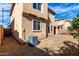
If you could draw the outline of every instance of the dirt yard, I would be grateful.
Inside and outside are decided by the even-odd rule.
[[[36,47],[31,47],[27,45],[23,45],[18,43],[13,37],[5,37],[4,41],[2,45],[2,47],[0,47],[0,55],[3,56],[44,56],[42,55],[48,56],[50,54],[48,54],[44,51]]]
[[[67,56],[72,55],[79,55],[79,42],[78,44],[79,40],[78,42],[79,39],[75,39],[70,35],[53,35],[55,36],[50,36],[46,39],[45,40],[41,40],[41,43],[36,47],[42,48],[46,48],[46,49],[49,53],[51,55],[69,55]]]
[[[31,47],[27,45],[22,45],[17,42],[13,37],[5,37],[2,47],[0,47],[0,55],[1,55],[4,56],[2,55],[16,56],[52,56],[50,55],[55,56],[57,55],[60,56],[66,55],[64,56],[69,55],[67,56],[72,55],[79,55],[79,50],[78,39],[73,39],[73,37],[69,35],[56,35],[54,36],[50,36],[46,39],[39,40],[41,41],[40,42],[36,47]]]

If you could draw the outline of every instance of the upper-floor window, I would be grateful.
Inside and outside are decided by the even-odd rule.
[[[37,9],[41,11],[42,9],[42,3],[33,3],[33,8]]]

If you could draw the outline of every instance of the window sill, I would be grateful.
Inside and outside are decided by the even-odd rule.
[[[41,30],[31,30],[34,32],[41,32]]]

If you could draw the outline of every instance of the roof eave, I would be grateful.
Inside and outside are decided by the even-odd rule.
[[[52,10],[49,8],[48,7],[48,11],[49,11],[53,14],[55,15],[56,13]]]
[[[15,3],[12,3],[10,13],[10,17],[11,15],[15,5]]]

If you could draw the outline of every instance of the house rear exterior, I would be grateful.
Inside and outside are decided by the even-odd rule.
[[[48,9],[48,35],[53,35],[57,34],[57,25],[55,21],[55,17],[54,17],[56,13],[52,10],[49,8]]]
[[[46,3],[15,3],[17,4],[12,4],[11,13],[10,11],[11,21],[11,27],[13,35],[16,39],[22,43],[22,40],[24,42],[28,42],[28,37],[31,35],[38,36],[39,39],[46,38],[46,32],[47,34],[46,30],[47,32],[46,28],[46,24],[48,19],[48,4]]]

